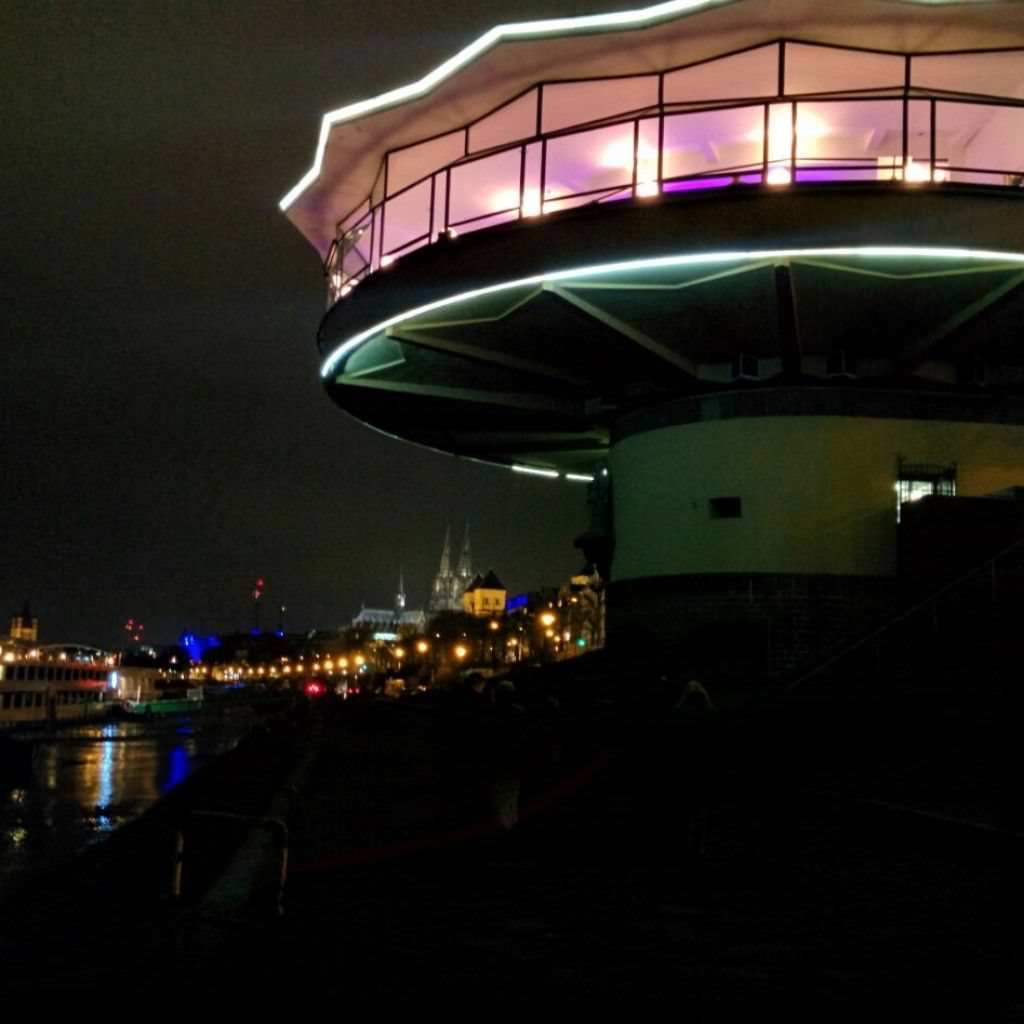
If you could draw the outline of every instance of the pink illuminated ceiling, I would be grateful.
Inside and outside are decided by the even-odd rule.
[[[1024,51],[905,57],[788,41],[777,41],[662,74],[598,81],[541,83],[507,102],[474,124],[387,154],[371,194],[337,225],[338,243],[328,256],[331,301],[344,296],[361,278],[450,232],[467,233],[515,220],[544,216],[581,205],[732,186],[782,186],[835,182],[884,181],[912,185],[928,182],[1017,188],[1024,179]]]
[[[837,59],[834,52],[792,43],[783,86],[785,94],[902,88],[902,53],[1024,46],[1024,11],[1015,5],[984,2],[948,5],[860,0],[825,5],[813,0],[742,0],[707,4],[680,0],[660,7],[679,11],[673,18],[628,31],[616,29],[612,46],[607,30],[575,35],[574,19],[567,19],[527,40],[494,34],[491,43],[419,94],[390,107],[387,96],[336,112],[340,119],[325,118],[317,164],[283,203],[291,219],[325,255],[339,220],[376,186],[375,201],[383,197],[379,173],[383,157],[427,137],[442,137],[423,146],[415,159],[389,173],[389,192],[417,180],[424,165],[442,166],[458,156],[460,137],[464,154],[507,144],[510,136],[555,132],[596,117],[619,116],[657,104],[659,83],[665,105],[780,96],[777,65],[769,48],[756,48],[765,39],[786,37],[887,51]],[[967,59],[916,57],[914,88],[960,90],[972,70]],[[1007,56],[1002,69],[985,71],[995,95],[1019,98],[1019,60]],[[574,160],[594,172],[600,165],[599,154],[570,153],[569,143],[563,155],[567,183],[553,182],[559,192],[578,191],[584,180],[570,167]],[[739,152],[744,139],[724,133],[712,144],[736,150],[705,155],[706,165],[741,165],[749,158]],[[550,94],[537,122],[536,105],[526,91],[539,81]],[[743,63],[686,66],[744,49]],[[609,75],[627,76],[618,81],[556,84],[556,79],[597,78]],[[865,155],[883,144],[876,139],[863,142]],[[516,103],[487,118],[505,100],[518,96]],[[360,121],[357,133],[346,127],[353,116]],[[953,111],[947,111],[947,131],[953,131]],[[595,188],[610,179],[597,173]]]

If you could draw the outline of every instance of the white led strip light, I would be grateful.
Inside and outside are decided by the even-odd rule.
[[[310,169],[278,204],[285,211],[294,201],[319,175],[330,129],[334,126],[425,95],[502,40],[572,34],[618,28],[634,28],[704,8],[729,3],[736,0],[669,0],[634,11],[530,21],[495,26],[419,80],[369,99],[357,102],[325,114],[322,120],[314,163]]]
[[[668,0],[639,10],[513,23],[494,27],[420,79],[374,97],[339,108],[323,115],[313,166],[279,202],[280,210],[287,210],[295,200],[319,176],[330,131],[334,126],[425,95],[502,40],[565,35],[614,29],[636,28],[715,6],[731,3],[737,0]],[[902,0],[901,2],[935,6],[964,0]],[[971,0],[971,2],[991,2],[991,0]]]
[[[512,471],[521,474],[537,476],[554,479],[557,479],[560,475],[558,471],[517,464],[511,466]]]
[[[343,359],[367,340],[395,325],[465,301],[523,287],[536,287],[550,282],[644,270],[750,261],[830,257],[845,257],[909,259],[922,258],[953,260],[1004,262],[1012,264],[1024,264],[1024,253],[1000,252],[955,248],[908,246],[866,246],[850,247],[761,250],[690,254],[625,261],[544,273],[460,293],[405,311],[378,323],[346,340],[327,357],[321,368],[321,377],[327,379]]]

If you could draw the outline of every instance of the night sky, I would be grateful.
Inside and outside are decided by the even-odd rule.
[[[476,569],[493,567],[512,591],[559,583],[582,562],[570,541],[586,526],[585,488],[520,476],[418,449],[376,434],[334,407],[320,387],[314,338],[324,299],[318,255],[277,209],[277,201],[311,164],[322,112],[416,78],[498,21],[618,9],[620,3],[524,3],[512,11],[481,0],[434,5],[406,0],[376,5],[337,0],[298,3],[8,0],[0,24],[0,93],[6,143],[0,164],[4,201],[0,390],[0,634],[27,597],[41,621],[41,640],[118,644],[129,616],[146,623],[146,640],[169,643],[186,627],[210,631],[252,626],[248,592],[258,574],[267,578],[262,624],[272,626],[282,603],[288,630],[343,626],[361,606],[389,606],[401,564],[411,607],[424,603],[449,521],[457,542],[469,517]]]

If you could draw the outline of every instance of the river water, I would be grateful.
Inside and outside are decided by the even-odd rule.
[[[203,764],[234,747],[244,733],[246,723],[219,722],[199,728],[199,721],[183,719],[155,723],[105,722],[63,730],[39,746],[31,777],[14,782],[0,778],[0,898],[28,871],[63,862],[141,814]]]

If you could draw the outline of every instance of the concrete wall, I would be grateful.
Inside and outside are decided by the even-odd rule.
[[[833,574],[845,576],[887,576],[897,572],[897,547],[895,485],[898,456],[915,463],[958,464],[957,494],[974,497],[1024,482],[1024,425],[909,420],[840,416],[743,417],[678,425],[627,437],[613,446],[609,462],[613,487],[615,546],[611,579],[621,581],[648,577],[714,573]],[[719,497],[740,497],[743,509],[740,518],[711,518],[708,500]]]
[[[649,577],[645,579],[611,581],[607,597],[608,645],[632,651],[669,650],[684,664],[717,677],[756,680],[788,674],[822,660],[854,639],[890,620],[903,607],[906,596],[898,581],[886,577],[790,574],[746,574],[732,573]]]

